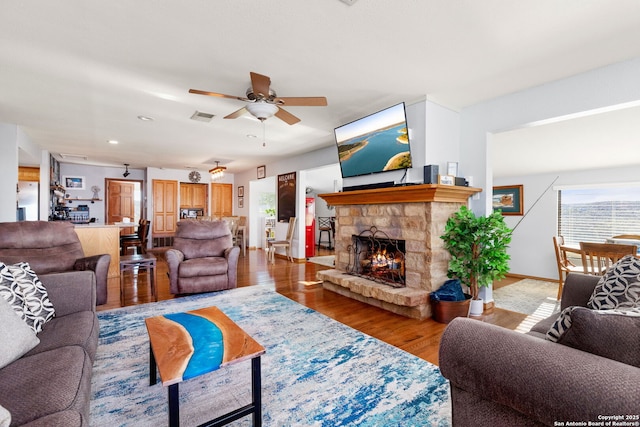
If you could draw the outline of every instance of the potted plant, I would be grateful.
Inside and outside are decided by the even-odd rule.
[[[478,296],[480,287],[487,287],[492,281],[502,279],[509,270],[507,247],[511,240],[512,231],[505,223],[501,213],[497,210],[488,216],[476,216],[467,206],[462,206],[446,223],[444,235],[440,236],[451,256],[447,275],[451,278],[458,278],[462,284],[469,287],[472,300],[469,314],[476,315],[482,314],[483,301]]]

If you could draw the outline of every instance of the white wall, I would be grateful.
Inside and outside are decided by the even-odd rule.
[[[555,258],[552,237],[557,234],[557,192],[554,188],[560,186],[639,182],[640,178],[637,167],[619,168],[564,172],[552,174],[506,177],[493,180],[495,185],[511,185],[522,184],[524,188],[524,216],[504,216],[506,222],[511,228],[516,227],[509,250],[511,258],[510,265],[511,273],[557,280],[558,275]]]
[[[471,202],[472,209],[478,214],[484,214],[491,211],[491,189],[494,184],[490,166],[491,134],[524,126],[530,126],[549,121],[589,114],[608,109],[640,104],[640,58],[598,69],[475,105],[461,111],[460,165],[465,175],[474,175],[474,186],[484,188],[479,200]],[[555,264],[551,236],[556,233],[556,208],[551,195],[546,195],[515,231],[510,250],[512,258],[511,273],[553,278],[557,277],[550,265],[550,259]],[[607,180],[623,181],[629,178],[635,168],[599,172],[563,173],[558,183],[571,184]],[[555,175],[534,177],[513,177],[499,180],[500,184],[525,184],[525,211],[550,183]],[[507,221],[512,226],[521,217],[511,217]],[[602,149],[616,149],[613,145]]]
[[[16,190],[18,182],[18,129],[17,125],[0,123],[0,146],[2,150],[2,154],[0,157],[0,196],[2,201],[0,204],[0,222],[11,222],[16,221],[16,209],[17,195]]]

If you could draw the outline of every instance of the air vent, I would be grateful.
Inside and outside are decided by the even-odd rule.
[[[60,157],[65,160],[75,159],[78,160],[88,160],[88,156],[87,155],[73,154],[66,154],[60,153]]]
[[[215,117],[213,114],[196,111],[195,111],[191,118],[193,120],[205,122],[209,122]]]

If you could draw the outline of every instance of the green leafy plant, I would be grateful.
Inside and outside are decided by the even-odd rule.
[[[445,231],[441,238],[445,242],[445,247],[451,255],[449,263],[448,278],[458,278],[462,284],[469,286],[472,298],[477,300],[479,287],[487,287],[494,280],[498,280],[504,277],[509,270],[508,262],[510,258],[506,251],[511,240],[512,231],[505,223],[501,213],[497,211],[488,216],[476,216],[467,206],[463,206],[446,222]]]
[[[267,208],[269,209],[265,209],[265,213],[270,216],[275,216],[276,211],[275,208]]]

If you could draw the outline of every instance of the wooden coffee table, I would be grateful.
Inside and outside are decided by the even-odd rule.
[[[224,366],[250,359],[252,363],[252,402],[247,405],[205,423],[200,426],[222,426],[252,413],[254,426],[261,426],[262,421],[261,400],[261,373],[260,356],[265,353],[265,349],[215,306],[187,312],[163,315],[145,319],[150,342],[150,386],[157,383],[157,369],[160,374],[163,386],[168,387],[169,426],[179,426],[179,383],[213,371]]]

